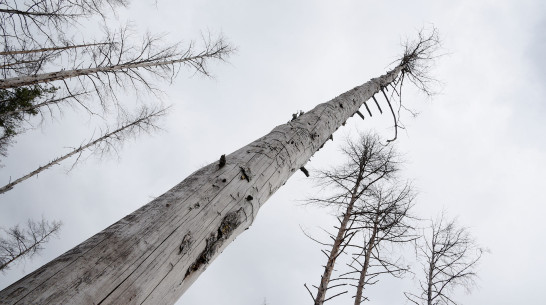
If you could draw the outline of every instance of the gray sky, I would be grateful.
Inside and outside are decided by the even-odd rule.
[[[546,263],[543,253],[546,248],[545,196],[546,140],[544,134],[546,63],[546,3],[540,0],[392,1],[158,1],[157,5],[143,0],[118,13],[121,20],[130,19],[138,31],[169,32],[169,39],[187,41],[198,38],[201,31],[222,32],[239,50],[226,64],[211,65],[215,78],[209,79],[183,71],[171,86],[165,88],[164,102],[175,106],[162,125],[166,132],[142,137],[125,145],[119,156],[100,161],[92,157],[66,176],[67,163],[22,184],[0,198],[5,211],[0,214],[0,225],[7,228],[30,217],[63,220],[62,237],[49,243],[43,255],[0,275],[0,289],[69,249],[171,188],[193,171],[250,142],[286,121],[298,110],[307,110],[385,72],[389,65],[402,51],[400,41],[412,37],[420,27],[433,24],[439,29],[446,55],[439,60],[432,74],[443,83],[439,94],[431,99],[418,94],[407,83],[405,103],[421,113],[417,118],[405,117],[406,128],[395,145],[407,161],[404,174],[420,190],[414,212],[423,218],[432,218],[444,209],[470,229],[478,242],[492,251],[480,263],[478,287],[471,295],[456,290],[456,299],[465,304],[541,304],[539,296],[546,280]],[[302,284],[317,284],[325,261],[317,246],[303,235],[300,226],[318,234],[318,227],[330,228],[334,221],[328,211],[301,205],[301,200],[313,191],[311,181],[298,172],[262,208],[253,226],[234,241],[177,303],[184,305],[210,304],[243,305],[262,304],[265,297],[270,305],[312,303]],[[2,182],[25,173],[60,154],[63,148],[78,145],[94,128],[83,112],[66,111],[63,117],[19,138],[0,172]],[[384,115],[365,122],[353,118],[308,164],[312,169],[329,165],[338,155],[339,140],[358,131],[374,130],[385,137],[392,136],[391,117]],[[401,281],[384,278],[368,292],[373,304],[405,304],[402,292],[414,289],[411,276]],[[345,304],[348,299],[338,298],[329,304]]]

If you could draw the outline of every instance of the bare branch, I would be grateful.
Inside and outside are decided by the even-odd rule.
[[[18,225],[8,229],[4,229],[0,228],[3,232],[5,236],[0,236],[0,271],[4,271],[10,268],[10,266],[25,259],[28,259],[37,254],[43,249],[44,244],[48,242],[51,237],[57,235],[62,223],[57,221],[49,222],[42,218],[40,221],[28,220],[25,228],[22,228]]]
[[[137,117],[133,119],[129,119],[119,124],[115,130],[111,131],[106,130],[100,137],[83,144],[64,155],[55,159],[47,164],[40,167],[24,176],[13,181],[0,188],[0,195],[10,190],[16,185],[31,177],[36,175],[45,170],[75,155],[79,155],[81,152],[92,150],[92,152],[101,156],[111,151],[115,151],[120,144],[127,138],[143,132],[150,132],[158,128],[155,122],[158,118],[166,114],[167,108],[151,109],[143,107]]]
[[[423,266],[424,278],[419,282],[421,289],[420,294],[406,293],[406,297],[414,304],[457,305],[458,303],[451,298],[451,294],[456,287],[463,287],[468,291],[475,286],[475,280],[477,276],[476,271],[477,264],[486,250],[478,246],[468,232],[466,228],[457,226],[456,220],[447,220],[443,212],[440,217],[435,221],[433,221],[421,240],[416,245],[416,250]]]

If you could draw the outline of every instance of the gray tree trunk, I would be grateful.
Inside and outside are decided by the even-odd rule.
[[[310,158],[347,119],[355,114],[363,103],[397,78],[403,66],[399,66],[391,71],[318,106],[294,120],[273,129],[269,134],[226,156],[224,162],[213,163],[193,173],[179,184],[161,196],[0,292],[0,304],[173,304],[226,246],[251,225],[259,209],[271,195],[285,183],[292,174],[303,166]]]

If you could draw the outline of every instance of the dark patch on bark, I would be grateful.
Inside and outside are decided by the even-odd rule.
[[[179,255],[184,255],[190,250],[190,246],[192,242],[191,234],[189,231],[184,237],[179,248]]]
[[[215,255],[226,239],[228,239],[236,228],[241,224],[241,217],[244,212],[243,208],[240,208],[239,210],[228,213],[224,218],[216,232],[213,232],[210,237],[206,239],[206,244],[205,248],[201,253],[194,263],[189,267],[186,273],[184,278],[186,278],[194,272],[198,270],[205,265],[207,265]]]
[[[223,168],[221,167],[225,166],[226,162],[226,158],[224,153],[223,156],[222,154],[219,160],[219,168]]]
[[[248,180],[246,181],[250,182],[251,178],[250,168],[246,168],[240,167],[241,173],[241,180]]]
[[[190,211],[194,209],[196,209],[200,207],[200,205],[198,202],[196,203],[192,206],[191,206],[187,209]]]
[[[247,201],[249,201],[253,200],[253,197],[250,195],[249,194],[246,198]]]

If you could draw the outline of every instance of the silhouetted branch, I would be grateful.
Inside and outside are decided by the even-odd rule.
[[[107,130],[99,137],[75,148],[70,152],[62,156],[57,158],[45,165],[39,167],[35,170],[11,182],[0,188],[0,195],[10,190],[16,185],[37,174],[75,155],[80,155],[85,151],[91,150],[96,154],[103,155],[111,151],[115,151],[120,144],[127,138],[142,132],[149,132],[158,128],[155,123],[158,118],[166,114],[166,108],[155,109],[142,108],[138,116],[134,119],[128,119],[118,125],[116,129],[112,131]],[[78,160],[76,160],[72,167],[76,164]]]
[[[57,235],[62,223],[56,221],[50,222],[43,219],[38,222],[29,219],[25,228],[22,228],[18,225],[8,229],[0,229],[5,236],[0,236],[0,271],[5,271],[13,264],[26,258],[30,258],[38,253],[43,249],[43,245],[48,242],[51,237]]]

